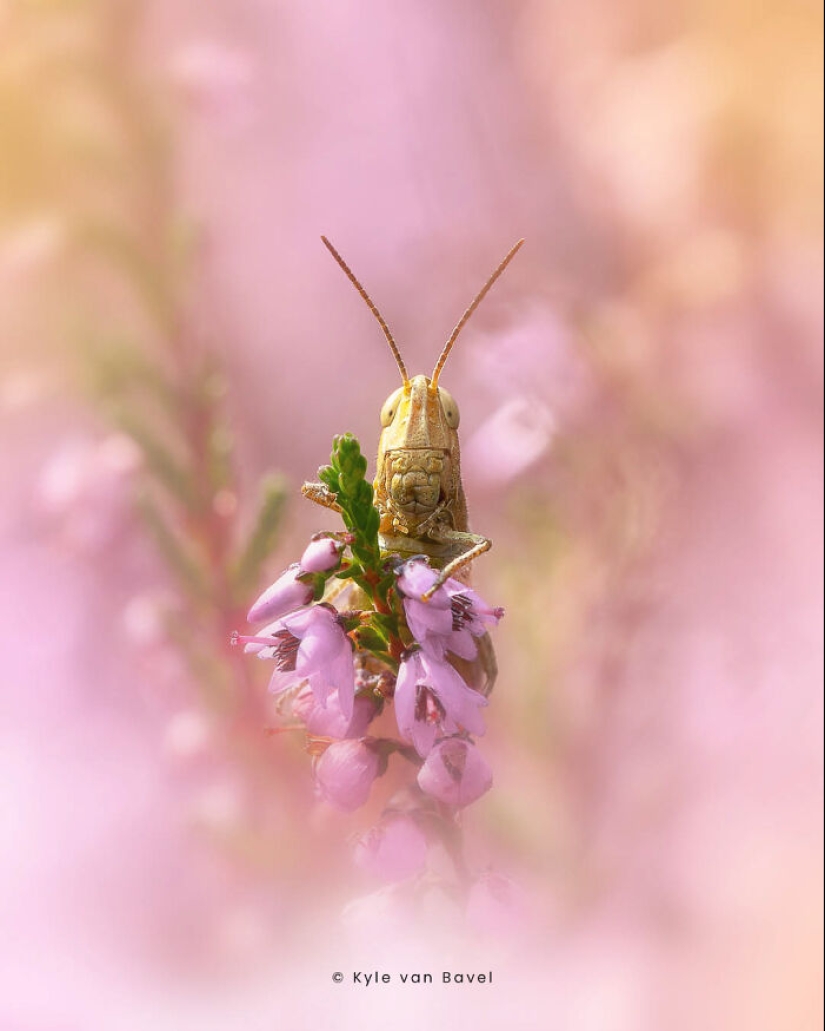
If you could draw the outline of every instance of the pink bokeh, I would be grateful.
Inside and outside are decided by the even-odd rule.
[[[814,1028],[822,1023],[822,174],[821,13],[805,2],[748,9],[733,3],[452,4],[138,3],[9,6],[0,12],[0,327],[2,331],[0,563],[6,643],[0,725],[0,1027],[24,1031],[251,1027],[511,1027],[581,1031]],[[462,408],[463,469],[472,525],[495,541],[474,572],[482,594],[507,612],[495,635],[500,674],[484,718],[493,786],[463,817],[476,883],[467,907],[430,882],[422,892],[352,859],[399,781],[393,763],[355,815],[319,801],[300,736],[280,731],[263,670],[228,653],[228,627],[331,520],[297,490],[327,459],[332,434],[351,430],[373,451],[380,407],[398,377],[377,325],[318,240],[322,232],[335,243],[381,308],[413,373],[427,372],[471,297],[517,238],[528,242],[464,331],[442,379]],[[207,520],[180,523],[222,576],[222,527],[249,528],[261,477],[279,472],[289,488],[284,524],[248,595],[216,612],[185,591],[133,502],[153,474],[119,409],[119,387],[89,390],[90,352],[113,346],[130,390],[153,362],[180,385],[208,350],[234,478],[214,493]],[[438,984],[442,970],[494,971],[489,986]],[[366,991],[350,982],[352,970],[392,972],[392,984]],[[399,971],[434,971],[434,986],[401,986]],[[150,385],[143,417],[161,427],[159,391]]]

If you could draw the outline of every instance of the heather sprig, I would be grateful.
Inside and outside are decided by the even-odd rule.
[[[374,504],[374,489],[366,477],[367,461],[361,452],[359,441],[349,433],[334,437],[329,465],[319,468],[319,478],[336,497],[344,523],[351,535],[348,541],[351,553],[351,561],[345,569],[336,573],[341,578],[350,578],[385,607],[394,577],[381,553],[378,536],[380,516]]]
[[[351,627],[357,646],[385,662],[396,672],[401,654],[412,639],[406,629],[395,588],[397,561],[381,552],[379,541],[380,514],[374,504],[373,487],[366,477],[367,461],[361,451],[359,442],[351,433],[334,437],[329,465],[319,468],[319,480],[334,494],[348,533],[342,536],[350,555],[333,574],[339,580],[351,580],[362,592],[370,606],[356,626]]]
[[[345,530],[316,533],[298,562],[291,566],[251,605],[249,621],[268,624],[252,635],[233,634],[233,641],[264,660],[275,660],[269,689],[279,697],[279,711],[289,713],[289,729],[303,729],[313,764],[318,797],[337,808],[350,812],[365,805],[393,755],[400,757],[409,773],[404,791],[405,834],[433,843],[436,837],[451,856],[460,881],[468,876],[460,850],[459,811],[482,796],[492,785],[492,771],[474,741],[486,731],[482,713],[489,699],[465,680],[465,669],[479,658],[478,640],[500,621],[503,610],[491,607],[466,585],[452,578],[437,586],[438,571],[424,554],[405,559],[381,548],[380,516],[367,475],[367,462],[354,435],[335,436],[329,464],[318,471],[326,492],[321,501],[340,513]],[[398,795],[390,797],[372,840],[383,841],[385,829],[397,830]],[[391,704],[399,737],[375,733],[373,722]],[[416,876],[424,865],[407,864]]]

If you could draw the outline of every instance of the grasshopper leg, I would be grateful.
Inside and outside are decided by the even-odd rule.
[[[450,577],[473,561],[492,547],[492,541],[480,535],[469,532],[458,531],[448,527],[439,527],[437,534],[433,532],[432,536],[444,543],[469,545],[468,549],[449,562],[440,571],[436,580],[432,586],[422,597],[425,601],[430,599],[438,588]]]
[[[340,513],[342,510],[336,499],[336,494],[331,491],[323,483],[315,483],[305,482],[301,489],[302,494],[310,500],[324,507]]]
[[[342,508],[337,502],[335,493],[331,491],[322,483],[305,482],[301,489],[303,495],[311,501],[324,507],[340,513]],[[340,580],[336,582],[330,581],[327,585],[322,600],[328,603],[334,602],[345,590],[351,590],[354,586],[350,580]]]
[[[471,660],[467,660],[450,653],[447,660],[462,677],[468,685],[485,696],[489,696],[496,682],[498,670],[495,653],[489,633],[485,632],[482,636],[476,638],[478,652],[475,658]]]

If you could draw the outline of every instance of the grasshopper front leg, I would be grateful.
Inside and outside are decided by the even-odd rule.
[[[301,489],[302,494],[310,500],[324,507],[340,513],[342,510],[337,501],[337,495],[333,492],[325,485],[321,483],[309,482],[305,482]]]
[[[469,564],[492,547],[492,541],[478,534],[466,531],[459,531],[447,526],[442,525],[430,530],[430,536],[441,543],[457,545],[466,545],[467,549],[449,562],[442,568],[431,588],[422,595],[423,600],[429,600],[441,585],[458,571]]]
[[[309,500],[326,508],[340,513],[342,510],[336,499],[337,495],[323,484],[316,482],[305,482],[301,489],[302,494]],[[354,596],[354,586],[350,580],[340,580],[336,582],[332,581],[327,583],[322,600],[330,604],[346,591],[350,591],[350,597]]]

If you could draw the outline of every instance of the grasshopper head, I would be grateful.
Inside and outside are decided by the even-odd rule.
[[[460,416],[455,400],[443,387],[432,387],[431,380],[423,375],[417,375],[391,394],[381,409],[381,424],[383,428],[379,448],[385,451],[404,449],[418,449],[425,448],[450,450],[457,441],[457,432]]]
[[[459,422],[459,412],[453,397],[439,385],[439,378],[457,337],[481,301],[523,244],[523,239],[514,245],[492,274],[464,313],[448,339],[437,361],[430,378],[420,375],[409,378],[399,350],[385,321],[363,287],[332,244],[322,235],[322,241],[372,312],[379,323],[401,374],[402,384],[386,401],[381,412],[382,431],[379,452],[402,449],[443,449],[450,452],[457,443],[457,429]]]

